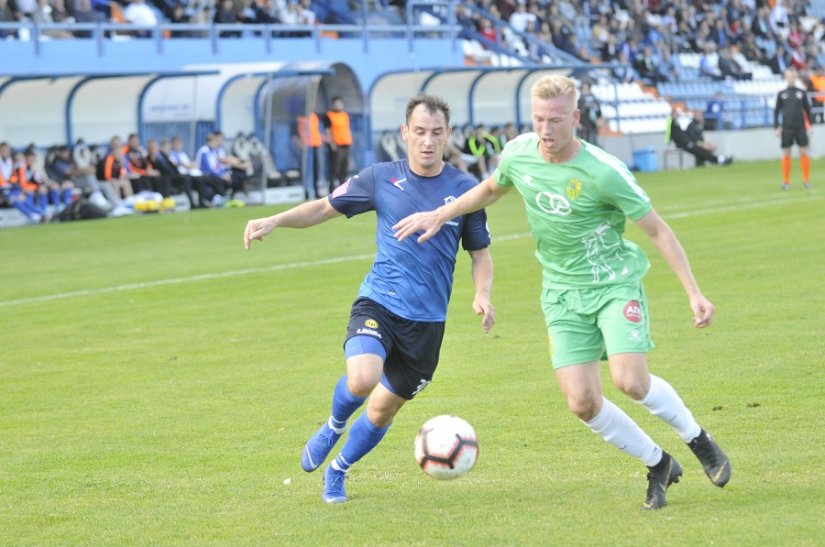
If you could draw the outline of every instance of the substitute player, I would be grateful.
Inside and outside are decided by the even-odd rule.
[[[796,86],[797,74],[794,69],[788,68],[784,74],[788,87],[778,93],[775,105],[774,118],[774,128],[777,135],[781,137],[782,157],[782,190],[790,189],[791,161],[791,149],[794,144],[798,145],[800,167],[802,172],[803,184],[805,189],[810,189],[810,159],[808,153],[809,138],[811,131],[811,114],[810,105],[806,91]],[[780,113],[781,115],[781,129],[780,126]]]
[[[570,410],[595,433],[648,467],[645,509],[657,509],[666,504],[665,490],[683,474],[680,464],[649,437],[626,413],[603,396],[598,361],[606,358],[615,387],[673,427],[698,458],[712,483],[722,488],[728,481],[732,472],[728,458],[697,422],[669,382],[648,373],[646,354],[652,347],[647,301],[641,282],[650,265],[641,248],[623,238],[626,216],[634,220],[650,238],[685,287],[697,329],[710,324],[715,308],[703,295],[691,271],[685,252],[671,229],[652,208],[649,198],[623,163],[601,149],[575,137],[574,131],[579,122],[574,81],[562,75],[542,77],[532,88],[532,119],[535,132],[524,134],[507,144],[496,172],[462,197],[431,212],[414,214],[395,225],[397,238],[402,241],[418,232],[420,244],[435,236],[447,220],[491,204],[514,187],[523,197],[532,234],[537,243],[536,255],[543,268],[543,290],[541,300],[552,348],[550,360]]]
[[[407,160],[375,164],[349,179],[329,197],[308,202],[274,216],[249,221],[244,234],[245,247],[269,234],[275,227],[306,228],[344,214],[348,217],[375,209],[377,216],[377,253],[372,268],[362,283],[352,308],[345,341],[346,374],[339,379],[333,392],[331,417],[306,444],[300,461],[304,470],[311,473],[321,465],[344,432],[348,420],[368,397],[367,408],[354,422],[343,448],[325,470],[323,500],[329,503],[347,502],[344,482],[349,468],[377,445],[385,435],[396,412],[430,383],[438,361],[459,241],[470,254],[475,296],[472,307],[482,317],[482,328],[486,333],[493,326],[496,312],[490,301],[493,271],[485,213],[481,211],[455,217],[427,248],[394,239],[393,225],[409,214],[431,209],[454,200],[477,185],[474,179],[443,162],[443,151],[450,134],[450,109],[443,100],[426,95],[409,100],[401,133],[408,147]]]

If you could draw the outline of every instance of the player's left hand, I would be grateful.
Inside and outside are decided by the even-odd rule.
[[[694,317],[694,326],[697,328],[704,328],[711,324],[715,309],[714,305],[700,293],[691,297],[690,304]]]
[[[482,316],[482,328],[486,334],[488,333],[494,325],[496,312],[495,308],[488,299],[479,297],[477,296],[474,300],[473,305],[473,309],[476,314]]]

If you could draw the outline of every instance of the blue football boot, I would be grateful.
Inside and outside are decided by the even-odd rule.
[[[311,472],[318,468],[325,460],[334,446],[342,435],[331,429],[327,420],[307,442],[302,452],[301,459],[301,467],[307,472]]]

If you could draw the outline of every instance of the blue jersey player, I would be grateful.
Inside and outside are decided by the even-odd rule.
[[[424,95],[409,100],[401,134],[407,145],[407,160],[372,165],[348,180],[327,198],[310,201],[279,214],[249,221],[244,232],[244,248],[249,249],[252,240],[260,240],[277,227],[306,228],[344,214],[347,218],[373,209],[377,214],[377,254],[372,267],[362,283],[352,308],[345,341],[346,374],[339,379],[333,392],[331,417],[308,441],[301,455],[301,465],[307,473],[319,468],[344,432],[348,420],[366,400],[366,410],[354,422],[340,452],[325,469],[323,500],[329,504],[348,501],[344,484],[349,468],[381,442],[398,410],[429,384],[437,366],[459,242],[470,255],[475,294],[472,309],[482,317],[482,328],[486,333],[495,323],[495,310],[490,301],[493,267],[488,248],[490,241],[484,210],[453,218],[426,247],[412,241],[397,241],[392,226],[408,215],[447,204],[477,185],[475,179],[443,162],[443,153],[450,134],[450,107],[439,98]]]

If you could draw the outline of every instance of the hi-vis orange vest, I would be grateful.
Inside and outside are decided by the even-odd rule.
[[[297,116],[297,126],[298,134],[304,146],[315,147],[321,146],[322,142],[322,136],[320,130],[320,123],[317,115],[313,112],[311,112],[308,119],[306,116]]]
[[[330,129],[333,143],[338,146],[347,146],[352,144],[352,139],[349,116],[345,111],[328,111],[327,116],[330,121]]]

